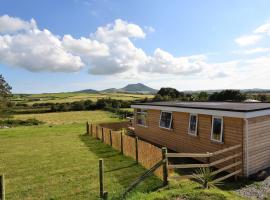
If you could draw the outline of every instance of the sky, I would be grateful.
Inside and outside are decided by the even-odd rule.
[[[203,0],[167,0],[71,0],[27,0],[23,1],[7,0],[0,0],[0,72],[12,87],[14,93],[34,93],[75,91],[89,88],[99,90],[109,88],[120,88],[131,83],[143,83],[156,89],[163,87],[173,87],[179,90],[236,89],[253,88],[270,89],[270,0]]]

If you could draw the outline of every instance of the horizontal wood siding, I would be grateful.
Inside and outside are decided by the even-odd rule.
[[[211,141],[212,116],[199,114],[198,117],[198,136],[192,136],[188,134],[189,117],[189,113],[173,112],[173,129],[171,130],[164,129],[159,127],[160,111],[158,110],[148,110],[148,127],[144,127],[134,124],[135,130],[136,135],[154,143],[164,146],[168,148],[177,152],[192,153],[200,153],[213,152],[219,150],[242,143],[243,139],[243,120],[239,118],[224,117],[224,143],[219,143]],[[216,160],[229,155],[229,153],[224,155],[218,156],[212,159]],[[242,152],[242,149],[238,149],[237,152]],[[224,166],[225,165],[220,165],[216,167]],[[231,154],[236,152],[230,152],[230,156]],[[231,163],[231,161],[223,164]]]
[[[261,117],[258,117],[249,119],[248,122],[248,168],[249,174],[251,174],[255,173],[260,170],[265,168],[270,167],[270,116],[265,116]]]

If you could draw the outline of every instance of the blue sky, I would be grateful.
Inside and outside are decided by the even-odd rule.
[[[270,72],[270,16],[269,11],[270,1],[227,0],[221,1],[208,0],[204,1],[195,0],[183,1],[137,1],[111,0],[29,1],[0,0],[0,71],[13,88],[13,92],[22,92],[33,93],[71,91],[89,88],[100,89],[115,87],[122,87],[127,84],[141,82],[155,88],[168,86],[183,90],[236,88],[270,88],[269,76]]]

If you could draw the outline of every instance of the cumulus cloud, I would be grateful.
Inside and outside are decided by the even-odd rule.
[[[80,58],[69,53],[64,50],[61,44],[61,41],[48,30],[39,31],[41,30],[33,29],[35,30],[30,30],[25,34],[20,34],[12,36],[8,35],[0,36],[0,60],[1,62],[11,66],[21,67],[26,69],[30,71],[64,71],[71,72],[80,70],[84,65]]]
[[[18,18],[10,17],[7,15],[2,15],[4,16],[0,16],[0,33],[13,33],[21,30],[25,30],[32,29],[36,28],[36,23],[34,19],[31,19],[29,22],[25,21],[22,20]]]
[[[256,44],[256,43],[262,39],[262,36],[258,35],[244,35],[246,36],[242,36],[236,39],[235,38],[235,42],[239,44],[241,46],[247,46]]]
[[[77,72],[86,66],[90,74],[105,75],[110,75],[121,74],[127,77],[134,77],[140,74],[161,74],[180,75],[201,74],[220,77],[228,74],[222,70],[219,64],[209,63],[205,55],[185,56],[176,57],[164,50],[157,48],[152,55],[147,55],[142,49],[135,46],[134,39],[141,39],[145,38],[146,34],[140,26],[120,19],[115,20],[114,23],[109,24],[97,28],[96,32],[90,34],[89,37],[81,37],[77,39],[72,36],[67,34],[62,37],[55,35],[48,30],[40,30],[37,26],[34,20],[26,21],[20,19],[7,16],[2,16],[0,22],[5,25],[0,34],[0,62],[10,66],[20,67],[35,72],[43,71],[62,72]],[[143,28],[148,32],[154,30],[151,28]]]
[[[109,49],[107,45],[99,42],[96,40],[91,40],[88,38],[82,37],[79,39],[75,39],[70,35],[64,35],[62,43],[65,48],[73,53],[84,56],[108,56],[109,54]]]

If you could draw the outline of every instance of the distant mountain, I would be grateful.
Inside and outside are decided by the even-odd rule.
[[[158,91],[145,85],[141,83],[136,83],[138,84],[129,84],[126,86],[120,89],[120,91],[122,91],[132,93],[155,93]]]
[[[98,93],[99,91],[92,89],[84,89],[86,90],[74,91],[77,93]]]
[[[108,89],[102,90],[99,92],[112,93],[119,92],[119,89],[115,88],[110,88]]]
[[[97,93],[101,92],[106,93],[137,93],[150,94],[154,94],[158,91],[141,83],[136,83],[138,84],[129,84],[126,86],[122,88],[116,89],[118,88],[109,88],[104,90],[96,91],[98,90],[88,89],[77,91],[75,92],[81,93],[79,92],[88,93]]]

